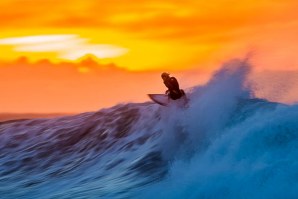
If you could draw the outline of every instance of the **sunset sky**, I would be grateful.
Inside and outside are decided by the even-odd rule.
[[[253,54],[252,60],[257,71],[270,70],[298,70],[297,54],[298,50],[298,1],[292,0],[185,0],[181,1],[175,0],[156,1],[142,0],[105,0],[0,0],[0,88],[2,92],[0,103],[0,112],[75,112],[90,111],[113,105],[117,103],[133,101],[139,102],[147,100],[146,93],[151,92],[164,92],[164,88],[159,75],[160,71],[170,71],[181,79],[182,86],[189,87],[206,80],[205,74],[219,67],[220,63],[231,58],[244,57],[248,54]],[[196,71],[197,77],[193,76]]]

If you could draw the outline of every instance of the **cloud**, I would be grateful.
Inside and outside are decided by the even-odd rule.
[[[77,48],[69,50],[67,50],[61,53],[59,56],[62,58],[70,60],[75,60],[87,54],[92,54],[99,58],[108,58],[120,56],[124,54],[128,51],[127,49],[118,47],[114,45],[84,45],[80,46],[77,46]]]
[[[24,44],[16,45],[15,47],[15,51],[22,52],[59,52],[63,50],[72,49],[78,46],[84,45],[85,44],[87,40],[86,39],[78,38],[70,38],[72,39],[67,39],[59,41],[44,42],[28,44]]]
[[[54,42],[62,42],[68,40],[72,40],[77,39],[78,36],[77,35],[73,35],[69,34],[71,35],[46,35],[32,36],[16,37],[6,38],[0,39],[0,44],[5,45],[23,45],[40,44]]]
[[[20,52],[55,52],[58,54],[58,58],[71,60],[75,60],[87,54],[92,54],[100,58],[108,58],[120,56],[128,52],[128,49],[123,48],[115,45],[103,44],[91,44],[88,39],[82,38],[78,35],[72,34],[66,35],[44,35],[32,36],[18,37],[6,38],[0,39],[0,45],[12,45],[15,51]]]

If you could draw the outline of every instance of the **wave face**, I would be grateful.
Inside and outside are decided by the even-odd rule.
[[[125,104],[98,111],[50,119],[35,119],[0,123],[0,192],[1,198],[9,199],[22,198],[68,199],[85,198],[125,198],[148,199],[157,198],[189,199],[206,198],[210,199],[227,198],[277,198],[289,199],[298,197],[298,105],[282,105],[255,98],[246,79],[250,70],[250,66],[246,61],[234,60],[223,65],[221,69],[215,73],[209,82],[203,86],[197,86],[188,92],[189,104],[182,108],[177,100],[168,107],[163,107],[149,102],[138,104]]]

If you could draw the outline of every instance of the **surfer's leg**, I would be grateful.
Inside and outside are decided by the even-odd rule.
[[[184,96],[185,94],[184,90],[182,89],[180,89],[181,96]]]

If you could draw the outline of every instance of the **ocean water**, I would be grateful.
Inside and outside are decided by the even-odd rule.
[[[287,105],[256,98],[247,79],[251,68],[245,60],[232,60],[221,67],[206,84],[188,90],[189,103],[186,107],[175,101],[167,107],[160,106],[151,102],[123,104],[93,112],[50,119],[33,119],[0,123],[0,198],[8,199],[22,198],[27,199],[86,199],[90,198],[135,199],[202,199],[241,198],[294,199],[298,198],[298,104]]]

